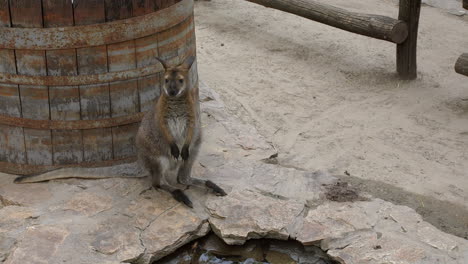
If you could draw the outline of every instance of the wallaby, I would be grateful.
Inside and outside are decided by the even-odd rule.
[[[192,203],[182,190],[175,186],[179,184],[186,186],[192,185],[211,189],[216,194],[222,196],[226,195],[225,191],[211,181],[191,178],[191,170],[200,148],[201,136],[200,109],[198,99],[198,90],[189,84],[189,70],[196,57],[190,56],[181,65],[174,67],[167,67],[165,63],[161,61],[165,69],[164,77],[161,94],[153,108],[144,117],[138,131],[136,139],[138,158],[144,168],[148,170],[152,178],[153,187],[169,191],[176,200],[192,208]]]

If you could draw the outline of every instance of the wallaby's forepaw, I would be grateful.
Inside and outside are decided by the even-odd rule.
[[[205,185],[209,188],[214,191],[214,193],[218,196],[226,196],[227,194],[223,189],[211,181],[207,180],[209,181],[206,181]]]
[[[181,155],[182,159],[186,161],[189,157],[189,147],[188,145],[184,145],[182,149]]]
[[[180,155],[180,152],[178,146],[174,143],[173,142],[170,146],[171,154],[175,159],[178,159]]]
[[[191,208],[193,208],[193,205],[189,198],[184,194],[182,190],[176,190],[172,192],[172,194],[173,198],[179,202],[183,203],[187,206]]]

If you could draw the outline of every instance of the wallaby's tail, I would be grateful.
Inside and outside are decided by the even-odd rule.
[[[146,177],[147,175],[144,169],[141,168],[137,162],[132,163],[124,164],[106,167],[90,168],[65,168],[57,169],[47,172],[41,174],[37,174],[21,176],[17,177],[14,181],[16,183],[31,183],[40,182],[58,179],[74,178],[91,179],[116,178],[129,178]]]

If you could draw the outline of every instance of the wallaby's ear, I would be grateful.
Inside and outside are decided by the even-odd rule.
[[[196,58],[194,57],[196,56],[190,56],[188,57],[187,57],[181,65],[180,67],[184,69],[190,69],[190,68],[194,62]]]
[[[167,71],[168,68],[166,63],[161,59],[157,57],[155,57],[162,65],[165,71]]]

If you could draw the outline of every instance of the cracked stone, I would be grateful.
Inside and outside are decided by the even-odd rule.
[[[331,256],[336,260],[343,264],[350,263],[370,264],[377,263],[400,263],[404,264],[417,263],[425,264],[446,263],[456,263],[454,259],[426,245],[417,242],[398,232],[385,232],[380,238],[374,230],[361,230],[356,232],[351,232],[345,235],[341,238],[334,241],[328,242],[326,248],[328,249],[327,254]],[[343,245],[342,240],[348,241]]]
[[[304,209],[304,204],[293,200],[282,200],[250,191],[235,191],[224,197],[209,201],[206,206],[210,213],[210,222],[215,233],[222,238],[227,243],[232,245],[243,244],[246,240],[254,238],[269,238],[287,240],[292,228]]]
[[[139,235],[140,231],[129,223],[127,216],[118,215],[100,223],[98,228],[88,235],[93,240],[90,244],[90,248],[103,255],[98,255],[102,259],[106,259],[109,257],[121,261],[135,258],[145,251],[144,246],[140,244]]]
[[[47,264],[51,262],[59,246],[65,239],[69,235],[69,231],[61,227],[41,225],[43,226],[33,226],[28,228],[8,258],[6,259],[5,264],[21,264],[28,263]],[[30,253],[34,251],[34,255]]]
[[[69,210],[81,213],[88,216],[93,216],[99,213],[109,209],[112,207],[112,197],[105,195],[98,195],[88,192],[80,192],[72,197],[66,204],[63,208],[65,210]]]
[[[301,229],[298,233],[297,240],[301,242],[305,245],[312,245],[326,238],[333,238],[338,237],[345,233],[360,229],[370,228],[375,225],[378,220],[378,214],[374,212],[380,209],[379,204],[374,201],[370,202],[350,203],[337,203],[331,202],[320,205],[315,210],[310,210],[308,214],[305,218]],[[366,210],[362,210],[365,205]]]
[[[7,206],[3,208],[0,209],[0,219],[2,219],[1,223],[1,227],[3,228],[7,226],[8,226],[10,230],[12,228],[17,227],[23,223],[25,219],[31,219],[39,217],[39,215],[37,211],[32,208],[13,205],[11,206]]]
[[[466,253],[468,249],[468,243],[462,239],[454,236],[445,234],[426,222],[422,221],[421,217],[412,209],[405,206],[397,206],[378,199],[370,201],[363,201],[351,203],[340,203],[328,202],[310,211],[305,218],[297,239],[304,244],[320,244],[322,249],[341,263],[408,263],[457,263],[466,258]]]
[[[141,240],[146,249],[148,254],[152,254],[152,261],[157,260],[173,252],[178,248],[195,239],[206,235],[210,230],[209,224],[206,220],[201,218],[188,208],[180,204],[179,204],[157,216],[141,234]]]
[[[29,205],[33,205],[41,201],[52,197],[52,195],[47,184],[25,184],[23,185],[13,184],[13,181],[16,176],[10,175],[1,175],[0,180],[0,195],[1,203],[5,205],[23,205],[27,206]]]
[[[149,190],[137,198],[136,200],[132,201],[129,207],[125,209],[125,214],[132,218],[133,224],[137,228],[142,230],[148,227],[150,223],[154,220],[155,216],[159,216],[168,209],[178,204],[168,193],[161,191]]]

